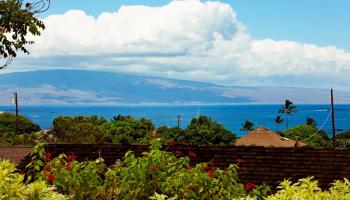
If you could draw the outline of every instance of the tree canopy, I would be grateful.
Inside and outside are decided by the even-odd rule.
[[[313,147],[330,147],[330,143],[326,137],[325,139],[325,132],[321,131],[318,131],[317,127],[305,125],[299,125],[286,130],[282,135],[286,137],[295,140],[299,140],[307,144],[308,146]]]
[[[30,2],[25,3],[21,0],[0,0],[0,59],[5,62],[0,65],[0,69],[5,68],[11,62],[12,58],[17,56],[17,51],[29,54],[29,52],[26,47],[29,44],[35,43],[31,40],[28,40],[28,36],[32,35],[36,36],[40,35],[42,30],[45,28],[44,23],[35,16],[35,14],[45,11],[50,5],[50,0],[39,0],[29,3]]]

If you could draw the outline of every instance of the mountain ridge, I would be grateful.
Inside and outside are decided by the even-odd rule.
[[[117,73],[111,72],[106,72],[82,70],[43,70],[0,74],[0,97],[0,105],[5,105],[9,104],[9,100],[15,90],[24,98],[22,102],[27,105],[63,105],[72,104],[77,105],[94,104],[111,105],[134,104],[191,104],[270,104],[283,103],[284,99],[290,99],[293,101],[304,104],[311,104],[328,103],[329,90],[323,89],[301,88],[291,87],[253,87],[220,85],[209,83],[168,78]],[[337,91],[336,103],[350,103],[350,91]]]

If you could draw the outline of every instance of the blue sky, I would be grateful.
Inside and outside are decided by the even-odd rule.
[[[248,86],[269,86],[327,88],[334,87],[350,90],[350,82],[348,78],[350,74],[350,29],[346,25],[350,18],[350,1],[342,0],[333,1],[329,0],[240,0],[204,1],[196,0],[168,1],[162,0],[158,1],[76,0],[53,0],[49,10],[39,16],[47,27],[41,36],[34,38],[35,44],[30,46],[31,56],[19,56],[6,72],[47,69],[82,69],[146,75],[209,82],[218,84]]]
[[[278,40],[290,40],[316,44],[322,46],[333,45],[350,51],[350,28],[347,26],[350,18],[350,1],[346,0],[252,0],[223,0],[219,2],[224,2],[231,5],[237,14],[239,20],[243,22],[252,36],[257,39],[272,38]],[[121,5],[138,5],[161,6],[171,2],[168,0],[147,0],[147,1],[133,0],[129,1],[121,0],[52,0],[52,5],[49,11],[42,14],[42,16],[47,16],[51,14],[62,14],[67,11],[73,9],[78,9],[83,10],[90,15],[97,16],[104,12],[113,12],[119,9]]]

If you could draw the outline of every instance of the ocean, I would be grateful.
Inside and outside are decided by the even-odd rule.
[[[240,130],[245,120],[250,120],[257,126],[263,125],[272,130],[285,130],[285,121],[278,127],[274,120],[277,115],[281,105],[220,105],[206,106],[202,105],[198,106],[193,105],[183,106],[177,106],[172,106],[23,106],[19,108],[19,112],[41,126],[41,128],[51,128],[53,119],[60,115],[67,116],[80,116],[78,115],[88,116],[95,115],[109,119],[119,114],[124,115],[131,115],[137,118],[146,118],[150,119],[155,123],[157,127],[164,125],[173,126],[177,125],[178,116],[180,116],[180,126],[185,127],[190,123],[191,119],[200,115],[208,116],[220,123],[240,137],[246,133]],[[307,117],[311,117],[316,120],[318,127],[320,127],[331,135],[331,129],[332,127],[330,113],[330,105],[296,105],[298,112],[288,117],[289,127],[304,124]],[[344,130],[350,130],[350,105],[335,105],[335,122],[338,133]],[[0,112],[14,112],[15,110],[13,106],[0,106]]]

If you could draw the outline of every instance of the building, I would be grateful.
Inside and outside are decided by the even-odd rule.
[[[261,126],[242,137],[237,140],[235,144],[237,146],[254,146],[275,147],[299,147],[306,146],[306,144],[299,141],[292,140],[281,136],[277,133],[273,132],[262,126]]]

